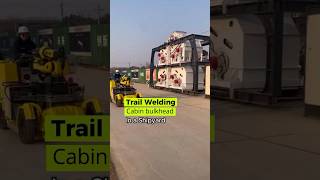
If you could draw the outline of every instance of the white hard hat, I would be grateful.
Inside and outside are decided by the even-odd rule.
[[[118,70],[114,71],[117,73],[120,71]]]
[[[29,33],[29,31],[28,27],[24,26],[22,26],[18,28],[18,34],[25,33]]]

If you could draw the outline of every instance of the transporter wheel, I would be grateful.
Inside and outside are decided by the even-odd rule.
[[[3,129],[8,129],[7,122],[5,118],[5,116],[4,112],[2,108],[0,108],[0,128]]]
[[[35,142],[36,132],[36,121],[34,120],[26,120],[25,115],[23,109],[19,109],[18,120],[18,134],[22,143],[27,144],[32,144]]]
[[[116,98],[116,104],[118,107],[122,107],[123,105],[122,101],[121,100],[121,99]]]

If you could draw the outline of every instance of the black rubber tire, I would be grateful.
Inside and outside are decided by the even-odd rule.
[[[8,129],[7,121],[6,121],[4,112],[2,108],[0,110],[0,129]]]
[[[118,107],[122,107],[123,105],[122,101],[118,99],[116,99],[116,104]]]
[[[31,144],[35,143],[36,135],[36,120],[27,120],[26,121],[24,112],[21,108],[19,111],[18,118],[18,134],[20,139],[22,143],[27,144]]]

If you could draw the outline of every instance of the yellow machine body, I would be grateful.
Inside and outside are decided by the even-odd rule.
[[[134,91],[136,90],[132,87],[129,85],[131,84],[129,78],[127,79],[121,78],[120,83],[120,87],[115,80],[110,80],[110,94],[111,102],[115,103],[118,107],[123,106],[124,97],[125,98],[138,98],[142,97],[142,94]],[[129,91],[135,90],[133,91],[135,92],[127,92],[127,89],[131,89]],[[123,85],[124,84],[126,85]]]
[[[69,66],[66,62],[63,68],[62,65],[63,64],[59,61],[50,61],[43,64],[41,62],[37,61],[36,60],[33,64],[33,69],[37,70],[43,73],[49,74],[54,77],[57,77],[67,75],[69,71]]]
[[[129,87],[131,86],[131,82],[130,78],[126,76],[122,76],[120,80],[120,84],[124,86]]]
[[[6,94],[5,90],[7,90],[1,85],[5,82],[15,82],[19,80],[18,75],[17,64],[9,61],[3,60],[4,61],[0,61],[0,107],[2,104],[2,106],[4,113],[5,118],[10,118],[11,112],[11,105],[9,100],[7,96],[6,98]]]
[[[54,77],[58,77],[63,76],[69,74],[70,71],[69,64],[66,62],[63,63],[57,58],[56,51],[52,49],[45,46],[38,49],[38,57],[35,57],[35,59],[33,65],[33,69],[37,70],[43,73],[49,74]]]
[[[96,99],[85,100],[82,104],[73,104],[56,106],[43,109],[38,104],[32,103],[26,103],[22,104],[19,108],[20,111],[21,109],[24,113],[24,117],[26,121],[31,120],[36,120],[38,125],[39,125],[36,131],[40,133],[38,134],[43,134],[44,130],[44,121],[46,116],[51,115],[86,115],[87,108],[88,108],[87,104],[92,104],[93,110],[94,110],[94,114],[102,114],[102,108],[98,100]],[[37,139],[43,138],[41,137],[37,137]],[[19,118],[18,116],[17,119]]]
[[[34,143],[35,139],[42,139],[43,132],[44,128],[43,128],[45,116],[50,115],[94,115],[103,113],[101,105],[99,100],[94,98],[83,100],[83,102],[79,101],[65,103],[64,101],[58,102],[52,106],[50,106],[45,103],[29,102],[29,100],[19,103],[13,103],[9,88],[19,88],[19,86],[24,85],[20,81],[18,64],[16,62],[7,60],[0,60],[0,111],[5,113],[0,113],[0,124],[1,128],[6,128],[8,127],[18,133],[22,142],[27,144]],[[47,48],[39,50],[39,57],[35,57],[32,68],[48,75],[55,77],[61,77],[69,73],[69,66],[67,62],[62,63],[62,61],[56,59],[55,52]],[[21,122],[24,122],[23,129],[20,130]],[[40,58],[45,58],[50,59],[49,61]],[[31,126],[33,130],[29,130]]]
[[[18,74],[17,67],[16,63],[14,63],[9,61],[3,60],[5,61],[0,61],[0,83],[14,81],[18,81]]]
[[[41,59],[47,59],[51,60],[51,59],[55,58],[56,53],[55,50],[52,49],[46,46],[41,47],[38,51],[38,53]]]

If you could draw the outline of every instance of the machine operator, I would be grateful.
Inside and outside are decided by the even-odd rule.
[[[20,26],[18,30],[18,36],[14,44],[14,55],[15,59],[19,58],[22,55],[32,55],[33,51],[37,48],[36,47],[35,43],[31,40],[28,27],[24,26]]]
[[[118,83],[119,83],[121,78],[121,75],[119,71],[120,70],[116,70],[114,76],[114,80]]]

